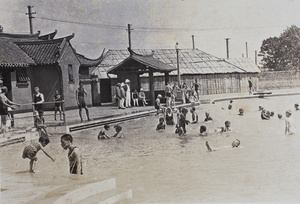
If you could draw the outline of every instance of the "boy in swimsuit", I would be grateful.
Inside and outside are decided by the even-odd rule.
[[[76,100],[78,105],[80,118],[81,120],[81,122],[83,122],[82,113],[82,109],[83,107],[86,111],[86,113],[88,121],[90,121],[91,120],[89,116],[89,112],[86,104],[84,98],[85,94],[86,96],[87,94],[84,89],[83,87],[83,83],[81,82],[79,83],[79,87],[80,88],[76,89]]]
[[[43,107],[44,99],[44,95],[39,91],[39,87],[35,87],[34,89],[35,93],[33,96],[34,101],[33,101],[35,105],[34,106],[35,110],[37,111],[39,116],[43,121],[44,124],[44,119],[43,115],[44,111]]]
[[[198,123],[198,115],[195,111],[195,107],[192,107],[190,111],[192,115],[192,124]]]
[[[55,103],[55,107],[54,107],[55,109],[54,118],[56,121],[56,116],[57,112],[59,112],[60,120],[62,120],[62,119],[61,115],[62,117],[61,107],[61,103]],[[54,100],[58,102],[61,101],[61,95],[60,95],[58,90],[56,90],[54,98]]]
[[[42,150],[45,154],[47,156],[54,162],[55,160],[42,148],[44,147],[49,143],[49,139],[45,137],[40,137],[39,139],[39,143],[38,143],[34,141],[29,145],[24,148],[22,157],[23,159],[27,158],[30,159],[30,168],[29,172],[34,173],[34,165],[37,160],[37,159],[36,155],[38,151]]]
[[[111,137],[106,134],[107,133],[105,132],[110,130],[110,126],[107,124],[105,124],[103,128],[103,130],[102,128],[98,134],[98,139],[110,139]],[[121,129],[119,128],[120,129],[115,128],[116,132],[112,137],[116,137],[120,132],[122,129],[121,127]]]
[[[69,164],[69,170],[71,174],[83,174],[82,167],[81,154],[79,148],[73,145],[73,137],[69,134],[65,134],[61,136],[61,145],[63,149],[67,150],[67,149],[69,150],[68,154]]]

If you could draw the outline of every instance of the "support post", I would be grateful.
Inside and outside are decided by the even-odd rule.
[[[169,73],[167,72],[165,72],[165,84],[166,86],[169,81]]]
[[[154,85],[153,71],[151,70],[150,70],[149,75],[150,90],[150,97],[151,105],[154,105],[155,101]]]

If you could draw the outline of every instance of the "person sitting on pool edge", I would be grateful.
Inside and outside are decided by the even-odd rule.
[[[71,174],[83,174],[82,166],[81,155],[79,148],[73,145],[73,137],[69,134],[65,134],[61,136],[61,145],[63,149],[67,150],[67,149],[69,150],[68,154],[69,164],[69,170]]]
[[[107,135],[106,132],[107,131],[111,130],[110,129],[110,126],[107,124],[105,124],[103,128],[102,128],[98,134],[98,139],[110,139],[111,137]],[[115,137],[119,134],[120,130],[119,133],[115,127],[116,132],[112,137]]]
[[[292,113],[289,109],[287,112],[286,110],[285,126],[285,134],[288,135],[294,135],[296,132],[295,122],[294,122],[293,118],[291,118]]]
[[[37,160],[36,153],[37,155],[38,151],[42,150],[46,156],[47,156],[54,162],[55,160],[42,148],[44,147],[49,143],[49,139],[46,137],[40,137],[39,139],[39,143],[38,143],[34,141],[29,145],[25,146],[22,157],[23,159],[27,158],[30,159],[30,168],[29,172],[34,173],[35,173],[34,168],[35,165],[34,165]]]
[[[205,112],[205,117],[204,121],[207,122],[209,122],[213,120],[210,116],[209,112]]]

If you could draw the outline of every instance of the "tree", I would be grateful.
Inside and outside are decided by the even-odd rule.
[[[297,69],[300,64],[300,28],[294,25],[293,25],[282,32],[279,37],[273,37],[263,40],[260,51],[260,56],[264,56],[263,57],[262,61],[265,68],[267,68],[278,71],[279,70],[286,70]]]

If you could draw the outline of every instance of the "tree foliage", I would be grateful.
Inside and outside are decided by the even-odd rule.
[[[286,70],[297,69],[300,65],[300,28],[294,25],[289,27],[281,33],[279,37],[271,37],[263,40],[260,51],[260,55],[263,56],[262,60],[264,67],[269,69],[276,70]]]

